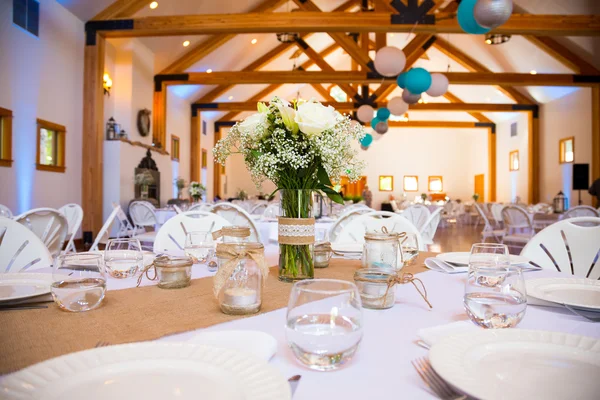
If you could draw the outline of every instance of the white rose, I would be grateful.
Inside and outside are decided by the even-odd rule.
[[[258,126],[267,123],[267,115],[264,113],[257,113],[248,117],[237,125],[240,132],[248,134],[253,134]]]
[[[316,135],[326,130],[331,129],[337,124],[336,116],[337,112],[334,108],[330,106],[326,107],[317,102],[308,102],[299,105],[296,114],[295,121],[299,126],[300,130],[309,137]]]

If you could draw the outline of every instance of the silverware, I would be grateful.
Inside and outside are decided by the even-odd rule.
[[[428,359],[426,358],[419,358],[410,362],[413,366],[421,378],[438,397],[444,400],[466,400],[467,396],[458,394],[434,371]]]
[[[26,304],[18,304],[16,305],[4,305],[0,306],[0,311],[24,310],[33,309],[41,309],[48,308],[48,306],[46,305]]]
[[[600,322],[600,314],[595,312],[589,312],[595,314],[599,316],[589,316],[583,313],[586,311],[578,310],[568,305],[564,304],[563,305],[564,307],[574,314],[584,318],[587,320],[594,322]]]
[[[292,398],[293,396],[301,379],[301,375],[294,375],[288,379],[288,382],[290,386]]]
[[[98,341],[94,347],[96,348],[105,347],[112,345],[111,344],[111,343],[103,341],[99,341],[99,343]]]
[[[168,236],[173,243],[181,250],[184,250],[179,243],[175,240],[171,234],[168,234]]]

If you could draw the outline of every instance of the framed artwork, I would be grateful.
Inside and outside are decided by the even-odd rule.
[[[509,153],[509,170],[512,171],[518,171],[519,169],[519,152],[518,150],[514,150]]]
[[[418,176],[404,176],[403,183],[403,190],[406,192],[414,192],[418,191]]]
[[[559,142],[559,164],[568,163],[574,163],[574,137],[568,137],[570,138],[560,139]]]
[[[379,176],[379,191],[393,191],[393,176]]]
[[[428,191],[431,192],[438,193],[443,191],[443,180],[442,176],[429,176],[428,181]]]

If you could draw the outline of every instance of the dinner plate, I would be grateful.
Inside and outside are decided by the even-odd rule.
[[[0,276],[0,303],[34,297],[51,293],[50,292],[50,286],[53,282],[52,273],[2,273]]]
[[[436,256],[446,262],[459,265],[469,265],[470,252],[450,252],[446,253],[441,253]],[[511,265],[526,264],[530,263],[528,258],[518,255],[510,255],[509,258]]]
[[[336,253],[362,253],[363,249],[363,243],[360,243],[354,242],[352,243],[331,243],[332,252],[333,251]]]
[[[236,351],[207,346],[183,343],[160,343],[155,342],[129,344],[96,348],[63,356],[40,363],[10,375],[3,380],[0,387],[3,399],[38,399],[59,400],[134,399],[157,400],[171,399],[268,400],[290,400],[291,396],[289,385],[279,372],[265,362],[249,355]]]
[[[270,360],[277,351],[277,341],[273,336],[261,331],[251,330],[202,330],[189,339],[188,343],[198,344],[234,350],[247,353],[266,361]]]
[[[489,400],[512,399],[543,399],[547,400],[560,399],[598,399],[600,368],[600,339],[554,332],[513,329],[500,330],[496,329],[463,334],[450,337],[434,344],[429,353],[430,362],[437,373],[452,386],[471,397]]]
[[[526,280],[526,286],[527,294],[535,298],[561,304],[565,304],[577,308],[594,311],[600,311],[600,281],[582,278],[545,278]]]

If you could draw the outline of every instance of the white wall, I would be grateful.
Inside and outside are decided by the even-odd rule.
[[[190,147],[191,117],[191,107],[190,102],[177,96],[168,89],[167,96],[166,128],[167,136],[167,150],[172,154],[171,143],[171,135],[179,136],[180,142],[180,148],[179,161],[172,161],[171,184],[173,188],[168,198],[164,198],[165,203],[169,198],[176,197],[177,192],[173,180],[179,177],[183,178],[188,186],[190,181],[190,158],[191,154]],[[185,188],[183,195],[185,197],[190,197]]]
[[[528,118],[526,113],[517,113],[515,117],[497,124],[496,137],[496,144],[497,148],[496,161],[497,180],[496,185],[496,201],[501,202],[514,202],[518,195],[521,201],[527,203],[529,194],[528,177],[528,133],[529,129],[528,122]],[[518,171],[509,171],[509,153],[515,150],[519,150],[519,164],[520,166]],[[517,136],[511,137],[511,123],[517,122]]]
[[[84,24],[54,0],[40,0],[40,22],[39,39],[12,23],[12,1],[2,0],[0,4],[0,89],[0,106],[13,111],[13,143],[12,154],[14,161],[12,167],[0,167],[0,203],[9,206],[15,214],[36,207],[59,207],[67,203],[81,203],[81,162],[84,30]],[[35,170],[36,156],[36,117],[66,126],[66,173],[39,171]]]

